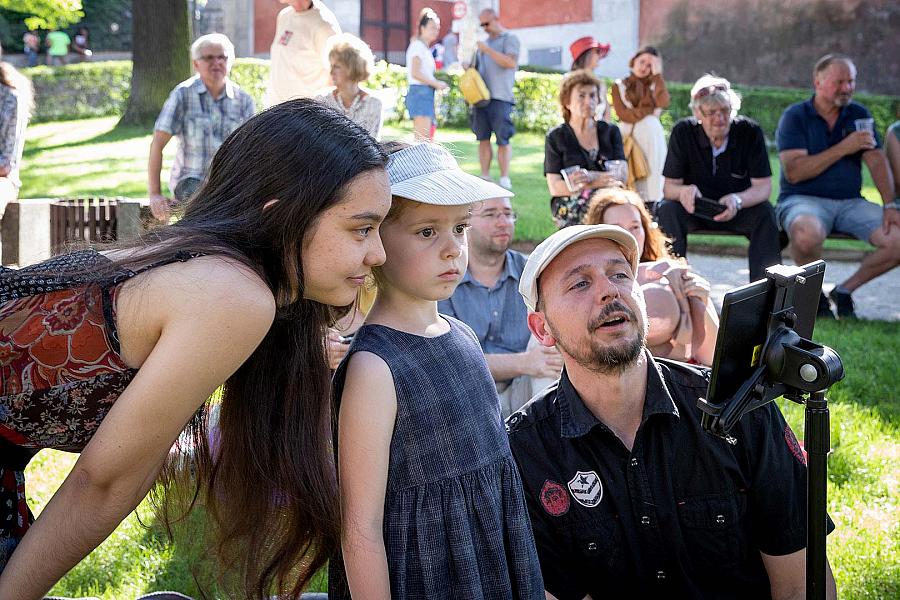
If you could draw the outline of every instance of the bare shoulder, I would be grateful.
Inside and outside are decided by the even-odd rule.
[[[347,365],[346,378],[347,386],[357,381],[366,382],[368,386],[383,387],[386,383],[393,391],[393,376],[389,366],[381,357],[371,352],[365,351],[360,351],[352,354]]]
[[[274,319],[276,308],[274,296],[264,281],[248,267],[232,259],[219,256],[202,256],[183,262],[177,262],[155,268],[124,284],[119,307],[126,312],[135,311],[151,323],[155,322],[162,326],[177,321],[188,325],[237,320],[248,330],[268,329]]]

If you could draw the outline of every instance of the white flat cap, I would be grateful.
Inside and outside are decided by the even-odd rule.
[[[534,311],[538,301],[538,279],[543,270],[549,265],[552,260],[571,244],[587,239],[598,238],[611,240],[620,246],[626,259],[630,262],[634,274],[637,274],[639,254],[636,240],[629,232],[618,226],[603,224],[599,225],[575,225],[564,228],[551,235],[535,248],[528,258],[519,282],[519,290],[528,308]]]
[[[387,167],[392,195],[398,196],[426,204],[451,206],[468,204],[494,198],[506,198],[514,196],[513,193],[493,183],[463,172],[451,154],[439,144],[422,142],[391,154],[388,159]]]

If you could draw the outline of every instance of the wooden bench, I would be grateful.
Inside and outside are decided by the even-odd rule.
[[[69,243],[103,243],[136,238],[145,224],[145,213],[149,214],[149,203],[147,199],[89,197],[85,198],[66,198],[22,199],[8,204],[2,220],[2,263],[23,266],[44,260],[56,252],[64,251]]]
[[[700,229],[690,232],[690,235],[728,236],[732,236],[745,237],[740,234],[728,231],[705,229]],[[832,232],[827,239],[832,239],[853,240],[858,239],[851,235],[839,232]],[[789,239],[787,234],[784,230],[779,230],[779,239],[780,247],[783,251],[789,245]],[[656,222],[656,208],[657,202],[645,202],[645,207]]]

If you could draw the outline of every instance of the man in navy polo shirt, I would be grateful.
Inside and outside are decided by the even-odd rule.
[[[788,107],[780,119],[777,132],[777,144],[782,165],[781,190],[776,209],[779,225],[790,237],[792,257],[797,264],[805,264],[821,257],[823,242],[831,231],[846,233],[872,244],[877,250],[866,255],[859,268],[850,278],[836,286],[829,294],[836,307],[839,318],[855,317],[851,293],[860,286],[900,264],[900,200],[893,198],[893,180],[869,111],[863,105],[850,101],[855,88],[856,68],[848,56],[829,54],[820,59],[813,69],[815,93],[811,99]],[[861,161],[866,163],[883,202],[882,207],[861,197]],[[820,298],[819,317],[834,317],[824,293]]]
[[[647,316],[643,295],[635,278],[639,257],[636,239],[623,229],[608,225],[573,225],[553,234],[532,251],[518,284],[529,311],[527,324],[542,345],[560,349],[565,366],[557,385],[551,386],[507,419],[510,446],[520,472],[548,599],[573,600],[611,598],[776,599],[805,597],[806,519],[806,460],[799,443],[774,402],[746,414],[731,431],[733,444],[703,431],[696,399],[707,394],[710,369],[654,357],[646,350]],[[836,598],[834,581],[828,569],[825,598]]]
[[[472,224],[468,232],[469,262],[465,275],[451,297],[438,303],[439,312],[455,317],[470,326],[475,333],[484,352],[501,400],[501,408],[504,418],[519,408],[541,389],[539,380],[556,380],[562,367],[562,360],[557,350],[536,344],[529,346],[531,335],[526,321],[527,309],[518,291],[518,283],[527,258],[510,247],[514,233],[514,225],[517,217],[508,198],[493,198],[485,201],[472,212]]]

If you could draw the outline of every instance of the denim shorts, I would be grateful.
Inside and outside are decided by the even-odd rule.
[[[434,88],[424,85],[419,85],[415,84],[410,86],[406,98],[406,107],[410,118],[421,117],[428,117],[435,121],[434,92]]]
[[[472,108],[471,117],[471,128],[478,141],[490,140],[492,132],[496,137],[496,145],[501,146],[508,145],[511,137],[515,134],[515,129],[511,119],[512,103],[502,100],[492,99],[485,108]]]
[[[883,223],[883,207],[862,198],[836,199],[802,195],[790,195],[777,202],[775,210],[778,224],[781,229],[787,232],[792,222],[800,215],[811,214],[819,219],[827,235],[834,231],[851,235],[856,238],[868,242],[872,234]]]

